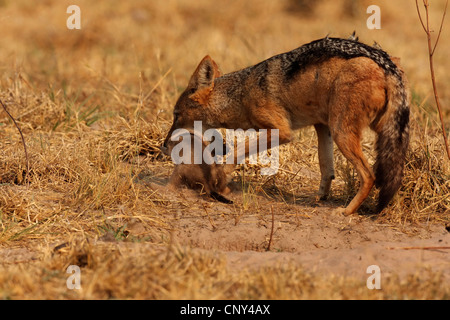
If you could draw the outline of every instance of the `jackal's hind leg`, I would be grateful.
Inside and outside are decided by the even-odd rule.
[[[353,132],[348,132],[345,129],[338,133],[333,133],[334,141],[344,156],[352,163],[356,170],[360,181],[360,186],[356,195],[342,212],[345,216],[355,213],[356,211],[368,196],[374,184],[375,178],[374,174],[363,153],[360,141],[361,137]]]
[[[333,179],[335,179],[334,165],[333,152],[333,142],[330,131],[328,126],[320,124],[317,124],[314,126],[317,133],[318,139],[318,148],[319,162],[321,174],[321,180],[319,189],[318,194],[321,200],[327,199],[330,193],[331,185]]]

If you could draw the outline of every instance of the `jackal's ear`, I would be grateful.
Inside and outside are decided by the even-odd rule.
[[[206,57],[204,57],[191,77],[189,82],[188,87],[194,89],[203,89],[208,88],[212,89],[214,85],[214,79],[221,76],[221,73],[217,65],[208,54]]]

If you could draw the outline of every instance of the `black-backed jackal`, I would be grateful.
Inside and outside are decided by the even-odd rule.
[[[175,104],[173,124],[162,147],[164,151],[173,131],[178,128],[192,128],[195,120],[202,121],[203,128],[257,129],[279,129],[279,144],[288,143],[292,138],[292,131],[312,124],[317,130],[319,162],[321,171],[320,196],[324,198],[328,196],[334,175],[333,152],[333,140],[344,155],[355,167],[360,181],[360,187],[356,195],[344,210],[345,215],[354,213],[367,197],[374,184],[380,188],[377,211],[381,211],[387,205],[401,185],[406,154],[409,141],[409,97],[403,72],[383,50],[362,43],[354,39],[344,39],[327,37],[304,45],[292,51],[274,56],[253,66],[221,76],[218,65],[208,56],[203,59],[193,74],[186,89]],[[362,151],[360,140],[363,131],[367,126],[377,133],[376,147],[377,155],[373,172]]]

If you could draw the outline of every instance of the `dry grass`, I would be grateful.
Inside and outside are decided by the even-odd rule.
[[[232,272],[227,268],[225,259],[218,254],[191,251],[176,246],[162,247],[128,243],[106,243],[93,245],[83,238],[73,238],[55,251],[45,247],[37,262],[14,264],[6,263],[0,276],[2,298],[11,299],[22,297],[29,299],[100,299],[264,299],[286,300],[291,299],[448,299],[450,295],[449,287],[442,287],[443,275],[431,272],[423,277],[413,275],[401,280],[395,276],[383,278],[383,290],[367,290],[365,283],[354,279],[334,276],[322,277],[311,274],[292,264],[277,265],[256,270],[244,270]],[[81,290],[67,290],[65,286],[68,275],[65,271],[69,265],[78,265],[82,270]]]
[[[190,252],[170,245],[170,236],[177,213],[185,208],[182,200],[177,201],[149,187],[148,180],[165,182],[173,167],[168,158],[160,154],[158,148],[170,124],[172,107],[198,61],[208,53],[218,62],[224,72],[235,70],[330,33],[334,36],[346,36],[356,29],[362,41],[377,40],[388,52],[401,57],[413,92],[413,129],[404,185],[390,207],[379,217],[380,221],[401,227],[405,223],[450,223],[450,165],[446,159],[432,102],[425,48],[414,6],[405,0],[382,5],[382,30],[367,31],[365,9],[370,1],[362,1],[348,13],[348,1],[321,1],[305,13],[293,9],[294,1],[237,2],[221,1],[213,5],[207,1],[184,2],[175,0],[122,2],[118,3],[79,1],[82,12],[82,30],[72,32],[65,27],[67,2],[47,0],[36,3],[27,1],[0,1],[0,19],[2,26],[0,61],[0,97],[22,128],[30,157],[30,173],[25,182],[26,162],[17,129],[4,113],[0,111],[0,248],[21,247],[37,249],[36,260],[21,263],[5,261],[0,267],[0,297],[17,299],[140,298],[160,299],[207,298],[230,299],[366,298],[383,299],[423,298],[449,299],[449,287],[438,291],[440,276],[431,274],[426,281],[414,278],[401,282],[391,277],[382,293],[362,290],[360,281],[341,278],[323,279],[292,266],[278,266],[253,272],[245,270],[234,274],[224,266],[224,259],[209,253]],[[236,172],[235,180],[242,185],[243,201],[241,215],[258,206],[257,193],[285,203],[304,203],[314,199],[319,173],[314,131],[307,129],[298,133],[294,142],[280,149],[280,172],[274,177],[260,177],[258,165]],[[444,34],[435,58],[443,105],[450,106],[448,62],[450,48]],[[354,192],[353,173],[336,150],[339,178],[334,187],[334,199],[342,206]],[[83,281],[90,284],[79,293],[65,289],[65,268],[72,263],[84,265]],[[94,240],[111,238],[130,242],[93,245]],[[444,0],[433,5],[431,14],[438,16]],[[364,147],[373,159],[369,137]],[[54,251],[54,245],[68,243],[64,248]],[[448,107],[444,112],[447,121],[450,113]],[[448,18],[443,30],[450,30]],[[129,245],[131,252],[122,249]]]

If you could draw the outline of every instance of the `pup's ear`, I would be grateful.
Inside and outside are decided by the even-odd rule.
[[[217,65],[208,54],[202,60],[193,74],[189,82],[188,87],[196,90],[208,88],[213,88],[214,84],[214,79],[221,76],[220,70]]]

